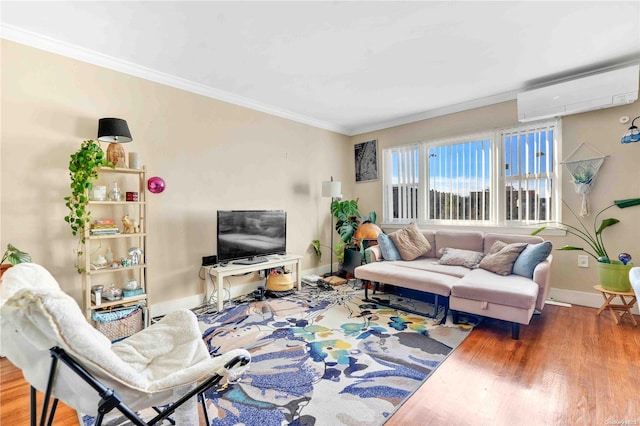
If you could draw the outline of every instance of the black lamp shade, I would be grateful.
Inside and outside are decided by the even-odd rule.
[[[105,142],[123,143],[132,141],[132,137],[127,124],[126,120],[117,118],[99,118],[98,140]]]

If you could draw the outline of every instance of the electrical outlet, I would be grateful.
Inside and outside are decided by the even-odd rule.
[[[589,267],[589,260],[588,255],[579,255],[577,256],[578,260],[578,267],[587,268]]]

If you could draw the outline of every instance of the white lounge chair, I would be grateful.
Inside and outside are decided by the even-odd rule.
[[[107,338],[88,323],[75,300],[63,292],[54,278],[41,266],[29,263],[13,266],[2,275],[1,312],[2,352],[16,367],[20,368],[31,387],[31,424],[36,425],[35,389],[45,393],[41,417],[41,425],[53,418],[58,399],[81,413],[96,416],[96,426],[102,423],[104,415],[116,408],[135,425],[156,424],[179,410],[177,417],[197,416],[197,403],[192,398],[198,394],[205,409],[203,392],[222,381],[232,382],[242,375],[251,361],[247,350],[239,349],[212,358],[206,348],[194,314],[188,310],[179,310],[168,315],[158,322],[122,341],[112,344]],[[147,424],[136,414],[136,410],[170,404]],[[55,398],[49,409],[49,397]],[[174,403],[175,395],[181,395]]]

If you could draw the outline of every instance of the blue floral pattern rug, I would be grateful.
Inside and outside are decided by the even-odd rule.
[[[246,349],[253,355],[250,368],[239,381],[228,386],[210,390],[205,394],[208,415],[213,425],[273,426],[278,425],[382,425],[469,334],[478,321],[477,317],[459,317],[467,323],[454,325],[449,317],[445,325],[440,325],[443,313],[441,308],[439,318],[433,319],[363,301],[364,291],[344,285],[330,290],[311,287],[282,298],[269,298],[262,301],[237,300],[229,304],[223,312],[198,316],[204,340],[213,356],[241,347]],[[420,312],[433,312],[433,305],[397,296],[390,296],[393,304]],[[91,416],[81,416],[81,425],[91,426],[94,420]],[[109,420],[108,425],[126,424],[125,418]],[[139,413],[144,417],[152,417],[156,414],[150,409]]]
[[[204,339],[213,355],[243,346],[252,354],[252,366],[239,382],[222,390],[212,390],[207,393],[209,415],[215,425],[380,425],[414,392],[437,366],[467,337],[478,319],[470,317],[465,325],[453,325],[450,318],[445,325],[438,325],[441,319],[432,319],[362,301],[364,291],[344,285],[331,290],[309,288],[288,297],[240,304],[229,307],[222,313],[199,317]],[[404,298],[397,298],[392,302],[420,312],[432,312],[433,306]]]

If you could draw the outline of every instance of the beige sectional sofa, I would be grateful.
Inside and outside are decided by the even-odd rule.
[[[553,256],[544,254],[540,263],[530,265],[531,277],[514,274],[507,268],[508,272],[500,271],[496,273],[476,265],[459,266],[454,264],[442,264],[444,253],[450,261],[449,254],[460,250],[484,253],[479,255],[488,258],[487,254],[497,241],[516,246],[533,247],[540,245],[544,240],[537,236],[492,233],[419,230],[428,242],[429,250],[412,260],[385,260],[382,255],[383,251],[380,245],[367,248],[368,263],[356,268],[354,274],[356,278],[376,283],[389,284],[399,287],[422,291],[434,295],[436,307],[434,314],[438,314],[438,305],[443,305],[445,311],[443,321],[446,321],[447,311],[451,309],[454,322],[457,322],[457,312],[464,312],[507,321],[512,324],[512,338],[519,339],[520,324],[528,325],[535,310],[542,311],[550,286],[550,266]],[[369,298],[367,285],[364,295]],[[544,243],[550,252],[550,243]],[[520,245],[511,243],[527,243]],[[377,304],[382,302],[376,299]]]

